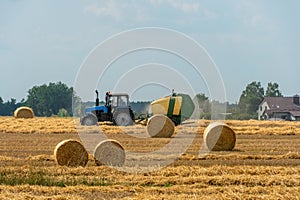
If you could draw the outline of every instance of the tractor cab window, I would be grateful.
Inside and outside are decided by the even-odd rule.
[[[112,107],[117,107],[118,103],[118,97],[117,96],[113,96],[112,98],[111,96],[111,103]]]
[[[129,102],[128,104],[128,97],[126,96],[112,96],[111,99],[111,103],[112,107],[123,106],[128,106]]]
[[[119,106],[127,106],[128,104],[128,98],[125,96],[120,96],[119,99]]]

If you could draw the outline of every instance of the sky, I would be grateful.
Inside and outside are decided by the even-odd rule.
[[[18,101],[26,97],[29,89],[36,85],[61,81],[72,87],[84,62],[97,46],[113,36],[125,31],[147,27],[157,27],[176,31],[190,37],[203,47],[218,69],[224,85],[227,101],[234,103],[238,101],[242,92],[251,81],[259,81],[265,89],[268,82],[276,82],[280,85],[280,89],[285,96],[300,94],[300,90],[298,78],[300,73],[299,55],[300,15],[298,11],[300,1],[296,0],[231,0],[221,1],[201,0],[197,1],[165,0],[124,1],[111,0],[105,1],[84,0],[80,1],[62,0],[1,0],[0,5],[0,95],[5,101],[14,98]],[[167,52],[159,52],[151,50],[146,50],[120,59],[107,71],[108,75],[103,78],[118,82],[122,77],[122,73],[130,71],[130,67],[121,67],[126,65],[133,67],[146,65],[151,62],[159,66],[174,67],[175,71],[179,71],[182,80],[189,80],[192,87],[196,93],[204,93],[211,97],[209,87],[205,81],[205,77],[194,76],[193,72],[188,72],[189,67],[179,58]],[[122,84],[122,92],[131,92],[133,100],[151,100],[168,93],[170,86],[167,81],[162,84],[145,85],[132,89],[132,84]],[[98,85],[101,95],[105,91],[114,89],[113,83],[108,81],[102,83]],[[90,95],[85,100],[93,100],[94,91],[87,91]],[[138,70],[134,72],[140,74],[142,70]],[[113,74],[118,78],[109,78]]]

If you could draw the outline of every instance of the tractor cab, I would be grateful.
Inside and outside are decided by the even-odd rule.
[[[115,94],[111,94],[110,98],[110,102],[109,103],[112,108],[121,107],[128,107],[129,105],[129,98],[128,94],[124,93],[113,93]]]
[[[87,108],[86,110],[86,114],[81,120],[81,124],[84,125],[96,125],[98,121],[99,122],[104,121],[108,121],[112,122],[116,125],[120,126],[124,126],[133,125],[135,117],[132,110],[131,109],[129,99],[129,95],[125,93],[112,93],[114,94],[107,93],[105,98],[106,102],[105,105],[99,105],[99,101],[98,92],[96,89],[96,103],[95,107]]]

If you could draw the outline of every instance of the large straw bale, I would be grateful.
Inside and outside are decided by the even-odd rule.
[[[203,136],[204,141],[208,149],[214,151],[229,151],[233,149],[235,145],[236,139],[236,137],[235,133],[229,126],[222,122],[212,122],[205,130]]]
[[[88,154],[86,150],[82,144],[79,141],[71,139],[69,140],[65,140],[59,143],[56,147],[54,151],[54,154],[56,161],[59,165],[73,167],[83,166],[83,167],[87,165],[88,159]]]
[[[119,166],[119,167],[124,165],[126,156],[125,151],[123,147],[118,141],[112,139],[108,139],[99,143],[94,150],[94,152],[93,154],[96,165]]]
[[[164,115],[160,114],[156,114],[150,118],[149,119],[147,123],[147,131],[150,136],[150,137],[165,138],[169,138],[174,134],[175,128],[173,121]]]
[[[24,106],[17,108],[14,112],[14,117],[17,118],[32,118],[34,117],[34,113],[32,109],[28,107]]]

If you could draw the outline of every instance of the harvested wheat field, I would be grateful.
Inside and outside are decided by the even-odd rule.
[[[75,126],[74,120],[70,118],[41,118],[37,117],[29,119],[6,117],[0,117],[0,199],[300,199],[300,122],[258,121],[254,120],[244,121],[224,121],[236,134],[236,142],[233,151],[217,151],[209,152],[203,149],[203,134],[210,121],[204,120],[191,120],[175,128],[175,134],[170,138],[149,138],[145,126],[139,125],[124,127],[115,127],[108,123],[99,124],[99,126],[89,127]],[[59,166],[56,162],[53,152],[57,144],[64,140],[72,139],[81,140],[86,135],[97,138],[100,130],[104,133],[106,138],[117,140],[124,147],[126,154],[125,168],[114,168],[106,166],[97,166],[90,150],[88,164],[84,167],[75,167]],[[147,171],[147,160],[158,162],[173,156],[176,149],[185,148],[180,156],[167,166],[161,166]],[[173,143],[176,144],[175,148],[166,148],[159,156],[151,154]],[[95,146],[100,142],[95,140]],[[79,119],[75,119],[76,124]],[[184,146],[187,142],[188,146]]]

